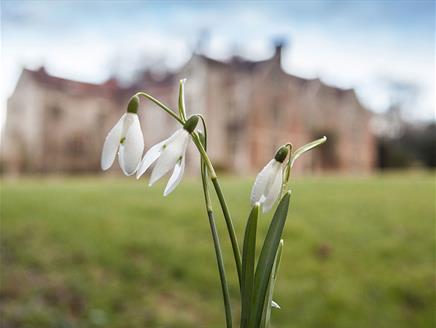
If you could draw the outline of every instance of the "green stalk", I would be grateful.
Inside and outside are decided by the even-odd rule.
[[[233,252],[237,270],[238,275],[239,285],[241,286],[242,281],[241,258],[239,247],[231,217],[222,191],[217,177],[212,178],[212,182],[219,200],[222,210],[226,223],[227,228],[230,238]]]
[[[220,245],[219,237],[217,231],[213,212],[212,208],[209,194],[207,188],[207,182],[206,171],[205,174],[202,174],[203,190],[205,198],[205,202],[210,226],[214,245],[215,252],[220,279],[223,296],[225,312],[226,322],[226,328],[232,328],[232,314],[229,293],[222,253]]]
[[[152,101],[153,102],[165,111],[175,119],[181,124],[182,124],[183,126],[184,122],[181,118],[179,118],[175,112],[158,100],[150,95],[144,92],[138,92],[134,95],[137,96],[142,96]]]
[[[184,84],[186,80],[180,80],[179,89],[178,107],[179,111],[179,117],[184,121],[186,121],[187,117],[186,116],[186,112],[184,98]]]
[[[238,243],[232,220],[228,209],[227,204],[216,174],[212,164],[208,156],[199,139],[199,135],[193,132],[193,138],[194,142],[198,149],[208,169],[213,184],[220,203],[225,220],[227,228],[231,242],[233,253],[238,275],[239,286],[241,286],[242,279],[241,272],[241,257]]]
[[[202,184],[205,201],[206,208],[210,226],[213,240],[216,258],[219,272],[220,280],[223,296],[225,312],[226,322],[226,328],[232,328],[232,315],[230,299],[228,286],[220,243],[219,238],[216,227],[212,206],[208,189],[207,169],[204,161],[202,157],[201,162],[201,170]],[[199,138],[199,142],[204,144],[206,149],[207,141],[207,135],[205,130],[205,136],[204,143],[202,143],[200,136]]]
[[[218,267],[219,271],[221,286],[223,295],[225,312],[226,322],[226,328],[232,328],[232,314],[229,294],[228,285],[226,277],[222,254],[219,239],[216,228],[213,212],[208,210],[207,212],[209,220],[212,235],[213,239],[216,257]]]

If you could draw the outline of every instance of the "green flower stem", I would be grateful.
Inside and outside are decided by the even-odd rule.
[[[238,275],[239,285],[241,286],[242,281],[241,276],[242,272],[241,267],[241,257],[239,247],[231,217],[218,180],[216,176],[212,181],[221,206],[222,210],[226,223],[230,238],[233,252],[237,270]]]
[[[215,220],[210,202],[209,194],[207,190],[203,189],[206,202],[207,216],[209,219],[210,230],[212,234],[213,243],[215,250],[216,262],[217,262],[224,302],[224,309],[226,317],[226,327],[231,328],[233,323],[232,322],[232,307],[230,303],[229,287],[227,281],[222,252],[218,234],[216,227]],[[203,179],[203,186],[205,185],[205,181]]]
[[[215,172],[214,168],[208,156],[206,151],[202,145],[199,137],[197,133],[192,134],[194,142],[197,147],[204,162],[208,169],[214,188],[219,200],[225,220],[231,243],[235,262],[238,275],[239,286],[241,287],[242,279],[242,264],[239,246],[238,243],[235,231],[228,207],[217,176]]]
[[[207,169],[204,161],[201,157],[201,174],[203,191],[205,199],[205,203],[210,226],[213,240],[217,264],[219,272],[220,280],[223,296],[225,312],[226,324],[227,328],[232,328],[232,313],[228,286],[222,253],[219,238],[217,231],[210,197],[208,189]],[[205,124],[202,118],[205,131],[204,148],[207,149],[207,134]],[[201,143],[200,137],[198,140]]]
[[[203,185],[203,189],[205,198],[207,213],[208,217],[213,240],[215,252],[220,279],[223,296],[225,312],[226,322],[226,328],[232,328],[232,313],[228,285],[224,265],[222,253],[220,245],[219,237],[217,231],[213,212],[207,187],[207,177],[202,175]]]
[[[229,212],[227,204],[216,174],[212,164],[208,156],[206,151],[203,147],[199,139],[198,134],[194,133],[192,134],[194,142],[198,149],[208,169],[214,188],[219,200],[226,223],[227,228],[231,242],[233,253],[238,275],[239,286],[241,286],[241,276],[242,272],[241,267],[241,257],[238,243],[232,220]]]
[[[213,166],[208,156],[206,151],[202,145],[198,134],[194,132],[192,135],[194,142],[194,143],[199,151],[202,158],[208,170],[211,180],[213,180],[217,178],[217,176]]]
[[[285,194],[288,189],[288,185],[291,177],[291,162],[293,146],[292,143],[288,143],[284,145],[284,146],[288,148],[288,158],[283,174],[283,180],[282,187],[279,199]]]
[[[213,212],[208,210],[207,212],[209,220],[212,235],[213,239],[216,257],[220,278],[224,302],[226,322],[226,328],[232,328],[232,314],[229,294],[228,285],[226,277],[222,254],[219,239],[216,228]]]
[[[185,123],[182,119],[178,117],[176,113],[168,107],[158,100],[150,95],[144,92],[139,92],[134,95],[136,96],[142,96],[152,101],[153,102],[165,111],[175,119],[181,124],[183,125]]]

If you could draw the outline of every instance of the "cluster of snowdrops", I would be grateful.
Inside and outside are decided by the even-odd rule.
[[[212,182],[213,188],[218,197],[219,204],[225,221],[238,275],[241,309],[239,327],[244,328],[266,328],[270,325],[271,308],[281,308],[272,298],[283,245],[282,234],[288,211],[290,198],[288,187],[292,167],[296,159],[305,152],[325,142],[325,136],[294,150],[291,143],[286,143],[277,150],[272,158],[257,176],[251,192],[250,200],[252,207],[246,223],[243,245],[241,253],[228,206],[216,173],[207,152],[207,128],[204,116],[197,114],[187,117],[185,108],[184,89],[185,80],[181,80],[179,90],[178,111],[173,110],[146,92],[138,92],[129,101],[126,112],[109,132],[104,142],[101,160],[102,170],[110,169],[117,156],[119,165],[124,174],[129,176],[136,174],[137,180],[152,166],[149,182],[150,186],[173,170],[164,191],[165,196],[172,192],[181,181],[184,173],[186,150],[191,140],[200,153],[201,163],[201,174],[206,213],[209,221],[217,263],[223,297],[226,328],[234,326],[233,311],[229,296],[226,270],[224,266],[220,238],[217,232],[213,206],[209,193],[209,182]],[[144,141],[138,114],[140,97],[147,99],[155,104],[180,124],[180,128],[167,138],[148,149],[143,157]],[[261,208],[264,213],[272,209],[278,200],[278,204],[263,242],[260,254],[256,257],[257,224]],[[197,127],[201,121],[201,128]]]

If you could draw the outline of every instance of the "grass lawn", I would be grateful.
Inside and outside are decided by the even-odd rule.
[[[224,327],[221,293],[208,223],[205,213],[200,186],[196,180],[187,179],[167,198],[162,197],[163,184],[148,189],[145,179],[139,182],[126,178],[52,178],[46,179],[3,180],[1,190],[1,272],[0,301],[1,327],[179,327]],[[434,261],[435,209],[434,174],[405,175],[393,175],[364,178],[323,178],[297,179],[292,186],[291,208],[284,234],[285,246],[274,299],[281,305],[282,310],[273,310],[272,327],[340,327],[344,328],[375,327],[434,327],[435,286]],[[248,197],[252,181],[226,178],[223,183],[241,245],[244,225],[249,210]],[[224,250],[235,308],[235,321],[238,291],[230,245],[222,218],[216,206],[217,220]],[[260,220],[259,237],[264,237],[271,213]]]

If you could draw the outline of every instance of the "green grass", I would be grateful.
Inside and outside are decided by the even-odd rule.
[[[163,185],[148,188],[145,181],[123,178],[105,178],[53,179],[3,180],[1,198],[1,256],[2,263],[0,293],[1,327],[224,327],[224,320],[220,288],[209,228],[200,187],[197,181],[186,179],[167,199],[161,196]],[[282,310],[273,310],[272,327],[387,327],[429,327],[433,326],[435,301],[434,248],[434,174],[407,176],[394,175],[365,178],[317,178],[296,180],[292,186],[291,209],[284,233],[285,245],[274,298],[281,306]],[[229,201],[240,243],[249,209],[248,198],[252,180],[224,179],[223,187]],[[230,245],[222,218],[216,206],[217,219],[237,317],[238,289]],[[270,214],[259,220],[259,237],[265,236]]]

